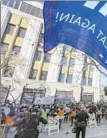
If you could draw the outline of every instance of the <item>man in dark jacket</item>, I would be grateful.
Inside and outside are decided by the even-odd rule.
[[[38,138],[39,134],[38,128],[39,122],[42,122],[43,124],[47,124],[47,120],[43,119],[45,118],[40,117],[40,114],[38,114],[38,110],[36,109],[34,109],[31,114],[32,115],[28,115],[30,116],[25,117],[14,124],[15,127],[23,126],[21,128],[16,135],[15,138]]]
[[[76,116],[75,118],[77,121],[76,125],[77,124],[76,138],[79,138],[80,136],[80,132],[82,132],[82,138],[85,138],[86,131],[87,121],[88,117],[89,118],[88,114],[86,113],[84,107],[82,107],[80,111]]]

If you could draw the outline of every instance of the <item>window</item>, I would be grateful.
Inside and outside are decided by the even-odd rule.
[[[35,60],[40,61],[42,56],[42,52],[37,50],[35,54],[35,58],[34,56]]]
[[[70,67],[73,67],[75,63],[75,59],[73,58],[71,58],[69,64]]]
[[[58,82],[62,82],[63,84],[64,80],[65,74],[60,73]]]
[[[26,13],[30,14],[32,6],[31,5],[27,5],[26,12]]]
[[[68,73],[67,79],[67,83],[72,83],[72,75],[69,75]]]
[[[6,54],[7,50],[9,45],[5,43],[1,43],[1,54]]]
[[[8,24],[5,31],[6,34],[11,34],[12,36],[15,26],[16,25]]]
[[[20,12],[21,11],[25,12],[26,10],[27,4],[24,2],[23,1],[20,8]]]
[[[88,64],[86,62],[83,66],[83,70],[87,70],[88,68]]]
[[[65,66],[67,63],[67,57],[62,57],[61,64],[61,65]]]
[[[88,78],[88,85],[91,86],[92,86],[92,78]]]
[[[93,65],[91,63],[89,70],[92,71],[93,71]]]
[[[87,63],[87,57],[85,55],[84,59],[84,63]]]
[[[36,79],[37,74],[38,70],[34,69],[32,70],[31,70],[30,74],[29,79]]]
[[[13,48],[12,52],[17,55],[18,53],[19,55],[20,51],[21,47],[15,45]]]
[[[40,80],[46,80],[47,78],[47,71],[42,71],[41,73]]]
[[[6,77],[12,77],[14,72],[14,67],[12,67],[8,66],[5,71],[3,76]]]
[[[82,78],[82,85],[86,85],[86,78]]]
[[[44,62],[49,63],[51,58],[51,54],[50,53],[46,53],[44,58]]]
[[[18,33],[18,37],[24,38],[26,33],[26,29],[21,27],[20,28]]]
[[[34,6],[33,5],[30,13],[31,15],[35,15],[35,11],[36,11]]]

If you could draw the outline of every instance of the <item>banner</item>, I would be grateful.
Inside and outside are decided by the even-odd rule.
[[[60,43],[64,43],[73,47],[85,53],[96,60],[98,62],[106,69],[107,69],[107,2],[103,1],[68,1],[48,1],[44,3],[44,22],[45,26],[44,39],[44,52],[47,52],[52,49]]]

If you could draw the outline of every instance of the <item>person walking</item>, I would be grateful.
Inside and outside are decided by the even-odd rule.
[[[38,109],[33,109],[31,114],[30,115],[25,117],[14,124],[13,126],[16,127],[22,126],[22,129],[21,127],[19,132],[18,130],[18,132],[15,136],[15,138],[38,138],[39,134],[39,132],[38,128],[39,122],[43,122],[41,123],[46,124],[48,123],[47,120],[41,117],[38,111]]]
[[[84,107],[81,107],[80,112],[78,112],[76,116],[75,116],[77,128],[76,134],[76,138],[80,138],[80,132],[82,132],[82,138],[85,138],[86,132],[87,120],[89,117],[87,113],[86,112]]]
[[[100,108],[98,108],[96,113],[96,117],[97,123],[100,123],[101,122],[101,118],[102,112]]]
[[[70,114],[71,120],[71,127],[73,126],[75,115],[76,117],[77,111],[75,107],[73,107]]]
[[[65,112],[63,108],[61,107],[58,111],[59,123],[59,129],[60,129],[62,125],[62,121],[64,118],[64,114]]]

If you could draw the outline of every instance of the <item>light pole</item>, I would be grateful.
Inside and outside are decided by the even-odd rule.
[[[83,98],[83,92],[84,90],[82,85],[81,84],[81,89],[80,98],[80,102],[82,102]]]

